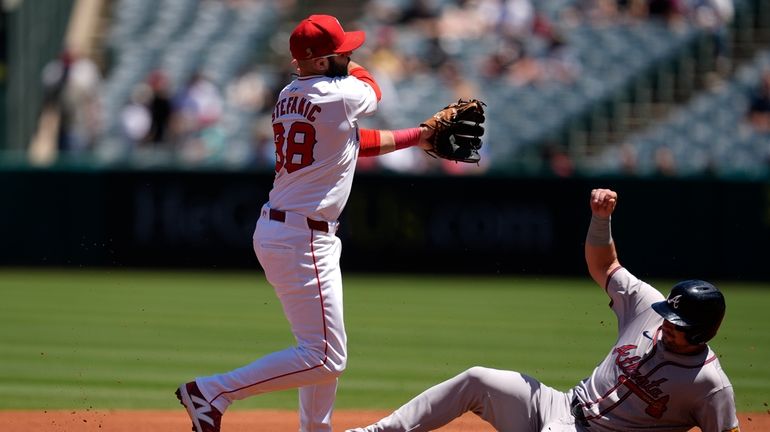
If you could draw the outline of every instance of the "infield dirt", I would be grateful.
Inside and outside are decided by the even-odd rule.
[[[184,432],[190,431],[190,421],[181,407],[179,410],[159,411],[105,410],[70,411],[65,410],[47,411],[0,411],[0,422],[3,430],[30,432]],[[233,410],[223,417],[222,432],[289,432],[298,430],[298,420],[296,411],[262,410],[241,411]],[[368,424],[388,414],[388,411],[371,411],[337,410],[334,415],[335,431]],[[441,432],[493,432],[493,428],[473,414],[467,413],[439,430]],[[742,432],[770,432],[770,412],[743,414],[739,415]],[[692,432],[700,430],[696,428]]]

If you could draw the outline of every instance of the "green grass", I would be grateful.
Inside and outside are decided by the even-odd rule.
[[[191,377],[227,371],[294,343],[271,287],[258,272],[164,272],[0,269],[0,409],[111,408],[178,408],[173,389]],[[565,390],[590,373],[614,342],[616,324],[603,292],[586,277],[580,279],[367,275],[345,275],[345,307],[349,344],[349,364],[339,386],[337,408],[394,408],[428,387],[474,365],[516,370],[535,376],[548,385]],[[741,411],[765,411],[770,397],[770,285],[757,285],[720,282],[728,300],[728,314],[720,333],[712,343],[735,387],[738,406]],[[296,391],[285,391],[252,398],[236,403],[233,408],[296,408]],[[662,281],[659,287],[670,287],[670,281]]]

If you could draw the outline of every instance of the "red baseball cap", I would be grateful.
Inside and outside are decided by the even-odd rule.
[[[365,42],[365,33],[361,31],[345,32],[337,18],[329,15],[312,15],[299,23],[292,33],[289,40],[291,55],[296,59],[308,59],[333,54],[339,54],[352,51],[360,47]]]

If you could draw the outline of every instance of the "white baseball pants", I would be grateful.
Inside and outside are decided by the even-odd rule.
[[[258,394],[299,387],[300,432],[330,432],[332,411],[336,395],[337,379],[346,367],[346,336],[343,319],[343,304],[342,281],[339,263],[342,244],[333,231],[328,233],[308,228],[306,218],[289,212],[283,222],[268,219],[269,209],[265,206],[257,223],[253,238],[254,249],[268,281],[273,286],[298,345],[262,357],[247,365],[229,372],[196,380],[203,394],[212,405],[222,412],[234,401]],[[329,224],[336,229],[336,224]]]

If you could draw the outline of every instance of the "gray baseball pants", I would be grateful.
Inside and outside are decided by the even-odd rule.
[[[468,411],[473,412],[502,432],[573,432],[580,431],[570,413],[571,391],[565,393],[551,388],[528,376],[515,372],[479,367],[473,367],[460,374],[425,391],[399,408],[390,415],[369,426],[352,430],[347,432],[415,432],[430,431],[441,427]]]

